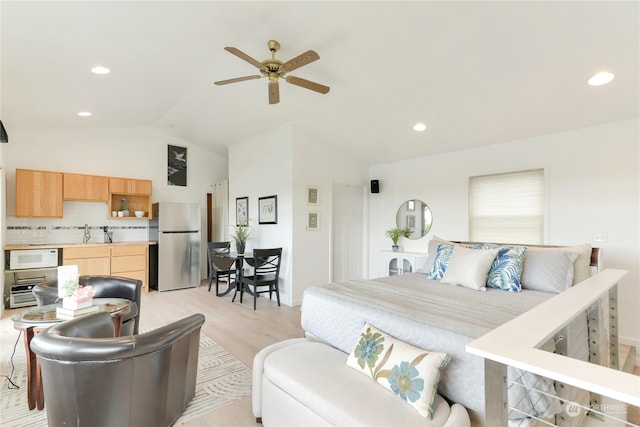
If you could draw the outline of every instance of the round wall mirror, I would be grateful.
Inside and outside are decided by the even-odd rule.
[[[429,231],[432,225],[433,220],[431,211],[427,204],[419,200],[408,200],[407,202],[403,203],[397,211],[396,220],[397,227],[401,229],[408,228],[411,232],[409,239],[418,239],[424,237]]]

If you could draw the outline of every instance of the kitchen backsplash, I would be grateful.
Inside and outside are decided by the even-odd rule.
[[[88,243],[100,243],[104,242],[103,226],[108,226],[113,233],[113,243],[121,242],[148,241],[148,221],[131,219],[111,219],[107,217],[107,209],[106,204],[86,202],[64,202],[64,218],[17,218],[13,216],[6,216],[6,245],[49,243],[82,243],[85,223],[89,226],[91,237]]]

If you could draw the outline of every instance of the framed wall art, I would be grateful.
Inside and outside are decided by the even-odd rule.
[[[319,229],[319,213],[315,212],[310,212],[307,214],[306,229],[310,230],[314,231]]]
[[[318,188],[312,187],[307,187],[306,196],[307,200],[307,204],[312,205],[318,205],[319,203],[319,193]]]
[[[248,226],[248,197],[243,197],[239,198],[236,198],[236,225],[239,226],[243,225],[244,226]]]
[[[258,199],[258,203],[259,224],[277,224],[277,195],[261,197]]]
[[[170,145],[168,145],[167,157],[168,161],[167,168],[168,185],[177,186],[187,186],[187,148]]]

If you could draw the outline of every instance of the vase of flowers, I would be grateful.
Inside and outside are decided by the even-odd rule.
[[[93,290],[91,286],[80,286],[77,276],[76,278],[67,280],[64,285],[66,296],[63,297],[63,308],[71,309],[75,310],[93,305],[93,298],[95,294],[95,290]]]
[[[235,231],[232,235],[236,245],[236,250],[238,254],[244,254],[246,246],[246,242],[250,235],[250,230],[248,225],[235,225]]]
[[[393,244],[392,245],[392,249],[394,252],[399,250],[398,241],[400,237],[408,238],[411,234],[411,230],[408,228],[401,229],[396,227],[386,231],[385,235],[391,239]]]

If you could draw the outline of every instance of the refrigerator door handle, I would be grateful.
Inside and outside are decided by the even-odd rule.
[[[192,246],[190,243],[188,246],[188,265],[191,266],[192,264]]]

